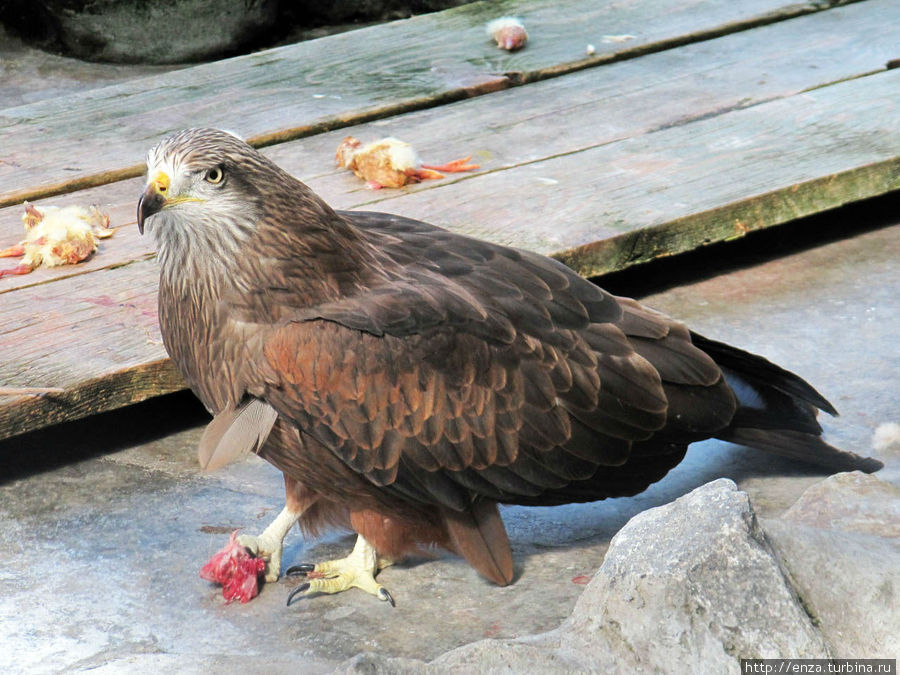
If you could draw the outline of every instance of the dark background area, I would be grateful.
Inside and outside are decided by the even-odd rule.
[[[338,0],[334,2],[289,2],[282,0],[218,0],[214,3],[202,0],[31,0],[0,0],[0,24],[31,46],[56,54],[88,60],[135,63],[187,63],[221,58],[352,29],[368,24],[395,20],[465,4],[472,0]],[[123,30],[123,24],[141,25],[149,22],[154,25],[145,25],[147,37],[159,47],[159,51],[142,50],[140,43],[116,51],[109,48],[114,41],[126,41],[128,37]],[[213,9],[223,21],[211,21],[212,14],[206,14],[193,41],[197,43],[192,49],[190,33],[184,30],[195,18],[201,5],[205,13]],[[212,48],[204,38],[212,28],[222,31],[222,37]],[[241,13],[247,21],[232,21]]]

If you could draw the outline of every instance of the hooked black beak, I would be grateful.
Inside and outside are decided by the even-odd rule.
[[[152,176],[144,192],[140,198],[137,211],[137,221],[139,232],[143,234],[146,219],[157,213],[169,203],[168,198],[170,186],[170,178],[166,173],[159,171]]]
[[[151,183],[140,197],[137,209],[137,223],[140,234],[143,234],[145,221],[149,217],[159,212],[165,204],[166,200],[165,196],[159,192],[157,185],[155,183]]]

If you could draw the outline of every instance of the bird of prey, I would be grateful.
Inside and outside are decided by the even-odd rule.
[[[284,472],[286,507],[259,536],[241,536],[240,541],[267,562],[266,580],[279,577],[284,536],[296,524],[313,533],[329,526],[346,526],[359,534],[354,551],[345,559],[298,567],[308,578],[295,592],[336,592],[357,586],[387,601],[392,596],[374,579],[379,569],[411,553],[437,545],[462,556],[483,576],[501,586],[514,581],[513,560],[497,504],[554,505],[638,494],[680,462],[691,442],[714,437],[841,470],[875,471],[880,462],[834,448],[822,440],[816,409],[835,414],[834,408],[804,380],[759,356],[698,335],[679,322],[629,299],[612,296],[552,258],[463,236],[423,222],[383,213],[335,211],[303,184],[239,138],[217,129],[188,129],[165,139],[149,151],[147,183],[138,206],[138,226],[155,236],[160,267],[159,318],[166,349],[188,384],[214,416],[199,444],[200,464],[211,469],[254,451]]]

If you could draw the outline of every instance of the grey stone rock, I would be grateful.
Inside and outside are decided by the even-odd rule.
[[[883,655],[892,658],[900,653],[900,489],[873,476],[855,472],[838,474],[810,487],[781,519],[763,520],[763,527],[796,591],[828,641],[835,656],[842,658]]]
[[[855,471],[836,474],[808,488],[791,508],[782,516],[783,520],[815,527],[862,533],[891,538],[900,538],[900,488],[869,474]]]
[[[220,58],[256,48],[298,41],[349,29],[361,23],[387,21],[465,4],[473,0],[339,0],[335,2],[303,2],[283,3],[278,0],[169,0],[162,2],[134,0],[8,0],[0,3],[0,23],[8,23],[30,40],[63,52],[67,55],[91,61],[137,64],[176,64]]]
[[[589,654],[602,644],[617,656],[613,664],[633,669],[671,670],[674,664],[690,671],[737,671],[739,658],[827,656],[826,646],[789,587],[758,526],[747,496],[729,480],[720,479],[697,489],[669,505],[649,510],[635,517],[613,539],[605,561],[575,607],[572,617],[561,629],[563,644]]]
[[[239,49],[273,26],[278,18],[278,0],[272,0],[171,0],[167,2],[148,2],[142,0],[39,0],[36,4],[43,9],[41,15],[60,44],[71,55],[82,59],[128,63],[176,63],[206,59]]]
[[[603,564],[580,597],[571,616],[558,629],[539,635],[507,640],[484,640],[447,652],[428,664],[408,660],[400,662],[369,654],[344,663],[337,672],[390,672],[395,665],[403,673],[446,672],[478,668],[478,672],[562,672],[585,671],[670,672],[739,672],[739,658],[792,657],[828,657],[828,645],[797,600],[756,521],[747,496],[729,480],[721,479],[703,486],[672,503],[637,514],[613,539]]]
[[[429,666],[421,661],[395,657],[389,657],[369,652],[363,652],[342,663],[333,673],[376,675],[416,675],[429,672]]]

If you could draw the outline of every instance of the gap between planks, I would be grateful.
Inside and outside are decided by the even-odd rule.
[[[185,126],[209,125],[235,129],[255,145],[266,146],[409,111],[443,105],[453,101],[687,44],[828,9],[832,3],[794,3],[781,0],[757,0],[739,3],[722,0],[707,0],[699,6],[674,0],[662,7],[657,0],[634,0],[611,7],[584,0],[561,4],[557,2],[505,2],[504,11],[521,14],[531,24],[532,42],[519,54],[504,54],[484,39],[483,22],[498,11],[489,3],[474,3],[442,12],[296,44],[87,92],[64,101],[49,100],[0,112],[0,127],[7,137],[0,158],[0,177],[8,187],[0,191],[0,207],[101,185],[139,175],[146,138],[157,138]],[[321,76],[352,104],[333,106],[323,114],[317,101],[311,104],[312,89],[322,89],[305,66],[315,58],[331,59],[331,71]],[[82,167],[71,167],[81,175],[61,180],[56,177],[67,170],[76,147],[63,147],[79,135],[89,136],[105,156],[134,162],[112,167],[93,157],[79,157]],[[631,45],[599,45],[595,56],[584,55],[584,46],[602,36],[595,23],[610,31],[637,25],[641,29]],[[354,39],[390,45],[389,51],[369,51],[364,58],[346,59]],[[397,86],[394,68],[407,69],[422,81],[414,96]],[[221,99],[218,93],[238,76],[248,79],[238,98]],[[423,61],[396,62],[397,53],[426,53]],[[158,119],[147,117],[154,106],[167,109]],[[50,163],[33,169],[35,157],[50,157]],[[353,83],[364,73],[365,83],[360,90]],[[53,154],[54,144],[61,146],[61,157]],[[251,100],[243,107],[234,100]],[[4,163],[20,170],[4,170]],[[340,72],[347,61],[350,72]],[[77,149],[84,151],[83,139]]]

